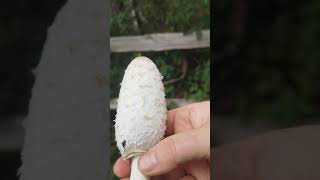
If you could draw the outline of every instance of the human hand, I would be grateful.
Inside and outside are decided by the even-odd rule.
[[[196,103],[168,111],[167,118],[166,138],[161,141],[142,156],[139,162],[140,170],[146,175],[151,176],[152,180],[158,179],[175,180],[179,179],[188,180],[206,180],[210,179],[210,101]],[[114,172],[119,178],[129,179],[130,171],[130,162],[119,157],[114,166]]]

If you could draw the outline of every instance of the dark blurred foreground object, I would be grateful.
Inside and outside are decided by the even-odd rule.
[[[47,29],[52,22],[57,12],[67,0],[57,0],[53,1],[47,0],[5,0],[1,1],[0,12],[0,51],[1,55],[0,68],[0,120],[6,119],[11,116],[20,115],[25,115],[28,110],[28,104],[31,94],[31,90],[34,80],[34,75],[31,71],[39,62],[44,41],[47,33]]]
[[[20,156],[20,152],[18,151],[0,151],[0,170],[1,168],[0,175],[0,179],[3,180],[18,180],[17,170],[20,166],[21,165]]]
[[[262,134],[237,142],[216,147],[213,150],[213,178],[221,180],[270,180],[287,180],[302,179],[315,180],[320,179],[320,173],[319,169],[320,163],[320,146],[319,142],[320,134],[320,125],[309,125],[272,131]]]
[[[0,8],[0,52],[1,56],[0,65],[0,151],[0,180],[18,180],[17,172],[21,165],[20,156],[20,151],[23,141],[23,129],[21,125],[21,121],[28,111],[28,105],[35,76],[32,71],[39,62],[48,27],[50,26],[57,12],[67,0],[2,0]]]

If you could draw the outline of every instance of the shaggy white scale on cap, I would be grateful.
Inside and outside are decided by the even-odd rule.
[[[121,153],[124,158],[130,158],[140,153],[143,153],[156,144],[164,137],[166,126],[166,103],[163,83],[162,82],[162,76],[153,62],[146,57],[138,57],[131,61],[126,70],[122,82],[118,100],[117,111],[115,122],[115,132],[117,145]]]

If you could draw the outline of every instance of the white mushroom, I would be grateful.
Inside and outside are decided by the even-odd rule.
[[[166,112],[167,112],[164,88],[162,81],[162,76],[153,62],[146,57],[138,57],[131,61],[126,70],[122,82],[118,100],[117,111],[115,122],[115,132],[117,145],[123,158],[128,159],[132,158],[131,179],[135,180],[144,179],[149,179],[138,170],[137,163],[141,155],[161,140],[164,136],[166,125]]]

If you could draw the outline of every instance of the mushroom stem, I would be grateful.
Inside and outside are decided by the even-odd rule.
[[[142,154],[138,154],[140,155],[137,155],[132,158],[131,169],[130,180],[148,180],[151,179],[147,176],[141,173],[138,166],[139,159],[141,158]]]

